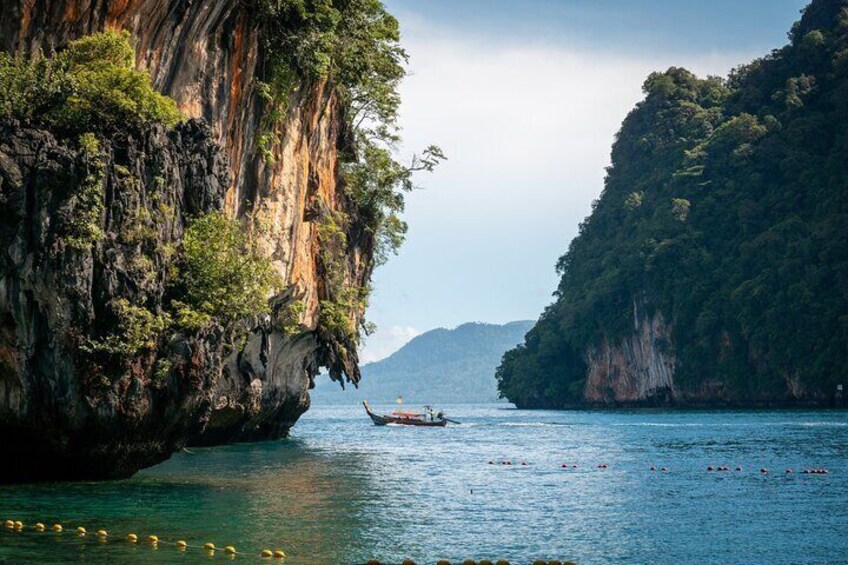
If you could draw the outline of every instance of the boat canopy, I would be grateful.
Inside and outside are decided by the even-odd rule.
[[[412,418],[422,418],[423,414],[415,412],[410,412],[399,410],[392,410],[392,414],[399,417]]]

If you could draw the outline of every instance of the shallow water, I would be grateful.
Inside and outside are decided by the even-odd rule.
[[[361,563],[372,556],[391,563],[410,556],[420,562],[504,557],[515,562],[559,558],[584,563],[622,562],[627,563],[848,563],[848,412],[580,412],[521,411],[495,406],[449,406],[449,415],[464,424],[440,429],[372,426],[360,407],[314,407],[293,430],[293,439],[278,442],[191,450],[123,482],[0,486],[0,518],[65,524],[65,534],[0,531],[0,563],[202,563],[211,559],[199,546],[209,540],[220,546],[232,544],[242,553],[235,561],[254,564],[261,549],[282,547],[290,556],[286,564]],[[130,530],[144,536],[155,532],[163,541],[156,550],[144,542],[134,546],[121,540]],[[115,540],[101,544],[91,532],[107,529]],[[801,475],[804,468],[828,468],[829,475]],[[191,546],[181,553],[170,542],[184,538]],[[730,472],[706,472],[707,465],[729,465]],[[86,539],[72,534],[79,524],[89,529]],[[669,467],[669,473],[648,471],[651,465]],[[229,560],[219,551],[212,560]],[[562,469],[563,461],[579,467]]]

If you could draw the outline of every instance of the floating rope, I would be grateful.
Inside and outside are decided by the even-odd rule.
[[[158,535],[150,534],[145,539],[150,546],[158,548],[160,544],[167,545],[173,545],[181,552],[193,547],[201,548],[211,555],[219,550],[211,541],[197,546],[191,545],[182,539],[172,542],[160,539]],[[16,532],[24,532],[28,530],[40,533],[46,532],[47,528],[44,523],[38,522],[29,527],[19,520],[7,519],[4,523],[7,529]],[[288,558],[286,554],[282,549],[272,550],[267,548],[258,553],[259,557],[266,559],[280,560]],[[228,545],[220,549],[225,554],[231,557],[247,554],[238,550],[232,545]],[[135,533],[128,533],[123,539],[128,543],[136,545],[139,541],[139,536]],[[97,538],[102,542],[107,542],[110,534],[104,529],[100,529],[96,531]],[[75,530],[75,534],[81,538],[87,535],[86,527],[78,526]],[[58,534],[64,531],[62,524],[56,523],[51,528],[52,532]]]

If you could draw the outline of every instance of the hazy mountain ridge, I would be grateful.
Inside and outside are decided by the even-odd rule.
[[[479,323],[466,323],[454,329],[438,328],[417,336],[388,358],[362,366],[364,378],[358,389],[350,387],[342,391],[338,384],[323,378],[319,379],[312,393],[312,402],[316,404],[345,404],[368,400],[373,403],[394,402],[399,394],[409,403],[489,402],[498,400],[494,371],[503,353],[521,342],[534,323],[530,321],[517,321],[502,325]]]

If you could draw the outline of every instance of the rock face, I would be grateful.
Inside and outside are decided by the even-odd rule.
[[[186,219],[221,207],[230,176],[226,159],[206,126],[190,121],[169,132],[158,129],[139,136],[113,140],[104,147],[104,173],[97,184],[108,204],[103,217],[104,238],[86,250],[75,250],[68,244],[69,220],[79,212],[79,193],[91,171],[85,153],[69,144],[57,141],[50,133],[7,123],[0,130],[0,198],[2,203],[0,305],[3,338],[0,381],[0,421],[9,434],[4,443],[16,455],[0,472],[0,478],[10,480],[51,478],[54,473],[69,478],[123,476],[166,457],[190,435],[201,430],[204,417],[208,419],[210,395],[222,373],[223,345],[214,332],[193,340],[179,336],[161,342],[154,352],[117,367],[98,366],[98,358],[80,353],[87,343],[83,336],[108,333],[112,326],[110,302],[120,298],[161,313],[166,290],[171,249],[181,239]],[[164,359],[174,367],[156,380],[150,373]]]
[[[597,347],[590,348],[586,353],[587,376],[584,397],[587,402],[602,405],[626,405],[667,404],[675,400],[674,376],[675,360],[672,352],[671,331],[660,312],[648,317],[641,312],[635,301],[633,307],[633,332],[613,344],[604,338]]]
[[[285,119],[277,124],[272,161],[263,158],[257,144],[265,108],[254,87],[264,65],[258,22],[251,19],[251,3],[227,0],[95,0],[91,1],[1,0],[0,47],[9,50],[61,47],[72,39],[107,28],[126,28],[134,34],[138,66],[149,70],[157,89],[175,99],[185,117],[201,119],[207,126],[191,121],[175,129],[111,140],[106,148],[105,209],[100,224],[107,237],[86,255],[58,247],[53,237],[74,205],[73,193],[85,179],[84,159],[78,148],[17,124],[5,124],[0,137],[0,175],[3,197],[0,369],[0,423],[9,431],[16,462],[0,471],[0,480],[122,477],[164,459],[181,445],[282,438],[309,405],[309,391],[320,366],[327,367],[335,379],[359,380],[356,348],[348,336],[329,335],[319,328],[319,303],[328,293],[315,218],[338,211],[350,216],[343,269],[346,283],[363,286],[371,275],[374,240],[360,225],[338,179],[338,151],[349,135],[337,95],[326,83],[309,84],[292,93]],[[103,306],[119,297],[161,309],[171,246],[178,244],[187,217],[221,208],[258,235],[286,283],[285,291],[271,300],[276,313],[296,301],[303,306],[294,335],[268,320],[257,320],[244,345],[233,350],[214,330],[193,340],[171,334],[153,353],[109,374],[80,362],[78,331],[104,332],[111,322]],[[156,364],[164,358],[171,367],[163,377]]]

